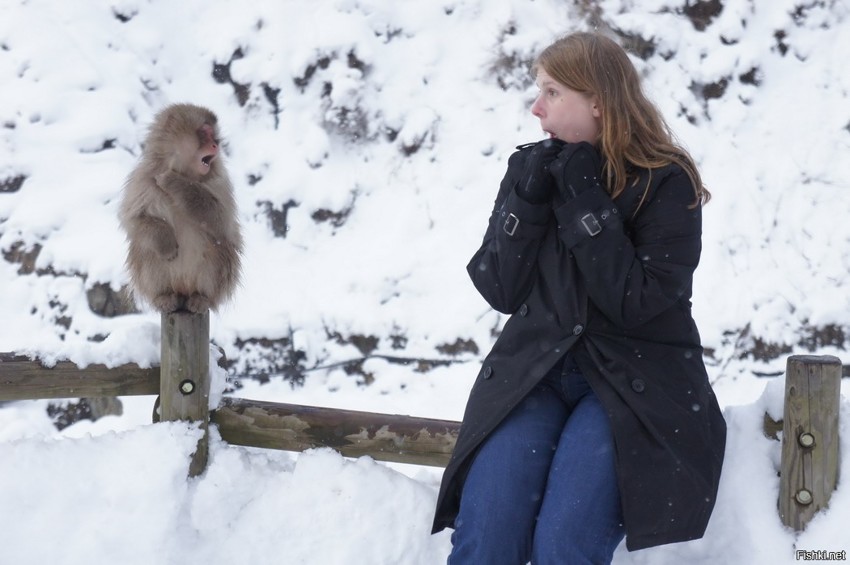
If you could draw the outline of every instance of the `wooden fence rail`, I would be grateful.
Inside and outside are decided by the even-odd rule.
[[[223,439],[231,444],[295,451],[324,446],[334,448],[343,455],[353,457],[368,455],[377,460],[435,466],[446,466],[455,444],[460,423],[453,421],[248,400],[227,397],[211,413],[208,408],[209,388],[209,314],[177,313],[162,315],[162,336],[161,367],[143,369],[131,364],[113,368],[97,365],[83,367],[64,361],[50,367],[22,356],[0,353],[0,401],[15,400],[146,395],[158,395],[158,416],[162,421],[179,420],[197,421],[205,431],[210,420],[216,425]],[[206,433],[193,456],[189,474],[194,476],[204,471],[207,461],[208,441]]]
[[[205,432],[210,422],[216,425],[224,441],[239,445],[297,451],[315,447],[330,447],[349,457],[368,455],[378,460],[445,467],[455,445],[460,422],[267,402],[225,397],[216,409],[209,411],[209,314],[174,313],[162,316],[162,368],[140,368],[132,364],[109,369],[100,364],[81,368],[69,362],[60,362],[51,368],[23,357],[0,352],[0,401],[32,399],[158,395],[160,419],[199,421]],[[784,421],[775,422],[765,415],[765,434],[783,435],[778,508],[782,523],[801,531],[820,508],[826,508],[839,476],[838,431],[841,361],[835,356],[790,356],[787,361]],[[190,463],[190,475],[197,475],[206,468],[208,443],[206,433]]]
[[[160,367],[142,368],[134,364],[129,364],[111,368],[98,364],[81,368],[69,361],[61,361],[49,367],[23,356],[7,353],[0,353],[0,401],[7,401],[85,397],[92,398],[159,394],[160,384]]]
[[[460,423],[452,421],[314,407],[229,398],[225,398],[212,415],[212,422],[218,425],[222,439],[233,444],[297,451],[323,446],[333,448],[345,456],[354,457],[368,455],[377,460],[446,467],[455,444]]]

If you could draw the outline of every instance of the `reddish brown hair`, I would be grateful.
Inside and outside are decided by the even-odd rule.
[[[537,69],[542,68],[556,81],[571,89],[589,96],[596,96],[601,107],[601,133],[597,145],[604,158],[603,175],[612,197],[618,196],[629,184],[637,181],[637,177],[629,174],[633,167],[653,169],[674,163],[682,168],[690,179],[695,191],[695,206],[706,202],[711,198],[708,190],[703,186],[699,172],[691,156],[675,139],[674,135],[656,107],[643,93],[639,75],[624,49],[611,39],[597,33],[580,32],[561,38],[544,49],[535,62],[532,71],[536,75]]]

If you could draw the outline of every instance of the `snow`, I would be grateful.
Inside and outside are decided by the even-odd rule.
[[[102,283],[118,291],[128,280],[123,267],[125,243],[116,220],[118,195],[154,113],[167,103],[189,101],[215,110],[226,136],[225,160],[236,190],[246,243],[243,283],[232,302],[211,317],[211,336],[242,378],[234,395],[246,398],[459,420],[479,362],[504,319],[490,310],[469,284],[464,266],[478,244],[504,165],[514,146],[542,135],[528,109],[535,92],[519,66],[561,33],[590,27],[582,4],[547,0],[405,0],[258,0],[254,2],[134,0],[68,2],[0,0],[0,323],[0,351],[28,354],[49,364],[63,358],[86,364],[158,364],[160,316],[149,311],[112,318],[97,316],[88,306],[85,292]],[[845,356],[846,339],[828,341],[814,332],[834,326],[846,332],[850,311],[850,223],[841,220],[850,208],[850,78],[843,59],[850,46],[850,7],[839,1],[758,0],[731,3],[700,33],[673,0],[599,0],[601,20],[624,33],[653,39],[655,54],[636,62],[650,94],[682,141],[694,154],[714,198],[704,211],[703,259],[695,282],[694,310],[707,350],[706,363],[730,428],[726,464],[714,515],[703,540],[631,553],[618,549],[615,564],[796,563],[795,549],[849,551],[850,487],[840,482],[829,506],[800,535],[783,528],[776,512],[780,443],[762,435],[762,415],[781,415],[784,380],[780,376],[791,353]],[[56,430],[46,413],[47,400],[0,404],[0,563],[317,563],[441,564],[450,550],[449,532],[428,534],[441,469],[346,459],[326,449],[297,454],[229,446],[213,435],[208,471],[188,480],[188,461],[200,431],[187,424],[150,424],[153,397],[123,398],[124,413]],[[303,354],[304,386],[285,382],[260,340],[280,340]],[[842,468],[850,469],[850,386],[844,378],[841,411]],[[340,367],[365,355],[351,341],[353,336],[373,336],[377,344],[356,375]],[[451,361],[424,373],[381,356]],[[273,233],[266,209],[282,210],[289,203],[285,237]],[[471,339],[479,350],[451,356],[437,347]],[[39,248],[34,273],[25,272],[12,256]],[[726,83],[721,98],[703,99],[703,86]],[[1,188],[19,175],[26,178],[18,191]],[[227,69],[230,82],[213,78],[214,65]],[[772,346],[782,354],[756,354],[760,346]],[[265,385],[250,376],[270,372]]]

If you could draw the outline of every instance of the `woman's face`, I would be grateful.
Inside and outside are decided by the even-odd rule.
[[[585,141],[594,144],[601,133],[601,110],[596,96],[588,96],[571,89],[556,81],[541,67],[537,72],[536,82],[540,92],[531,107],[532,114],[540,119],[541,127],[546,135],[571,143]]]

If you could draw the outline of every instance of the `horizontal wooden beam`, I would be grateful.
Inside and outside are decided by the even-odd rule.
[[[226,397],[211,415],[211,422],[218,425],[221,438],[232,444],[300,452],[310,448],[329,447],[348,457],[370,456],[377,460],[443,467],[447,465],[456,442],[460,423],[452,421],[267,402]]]
[[[159,394],[160,371],[158,367],[148,368],[141,368],[134,364],[128,364],[110,368],[100,364],[87,366],[82,368],[69,361],[60,361],[50,368],[40,363],[23,356],[0,352],[0,401],[65,398],[91,398]]]
[[[226,397],[211,415],[211,422],[217,425],[222,438],[231,444],[300,452],[310,448],[329,447],[348,457],[370,456],[377,460],[443,467],[447,465],[457,439],[460,423],[454,421],[267,402]],[[24,356],[0,353],[0,401],[85,397],[90,398],[141,395],[156,395],[160,393],[160,371],[158,367],[144,369],[132,364],[109,368],[103,365],[92,365],[81,368],[69,361],[60,361],[50,368]]]

